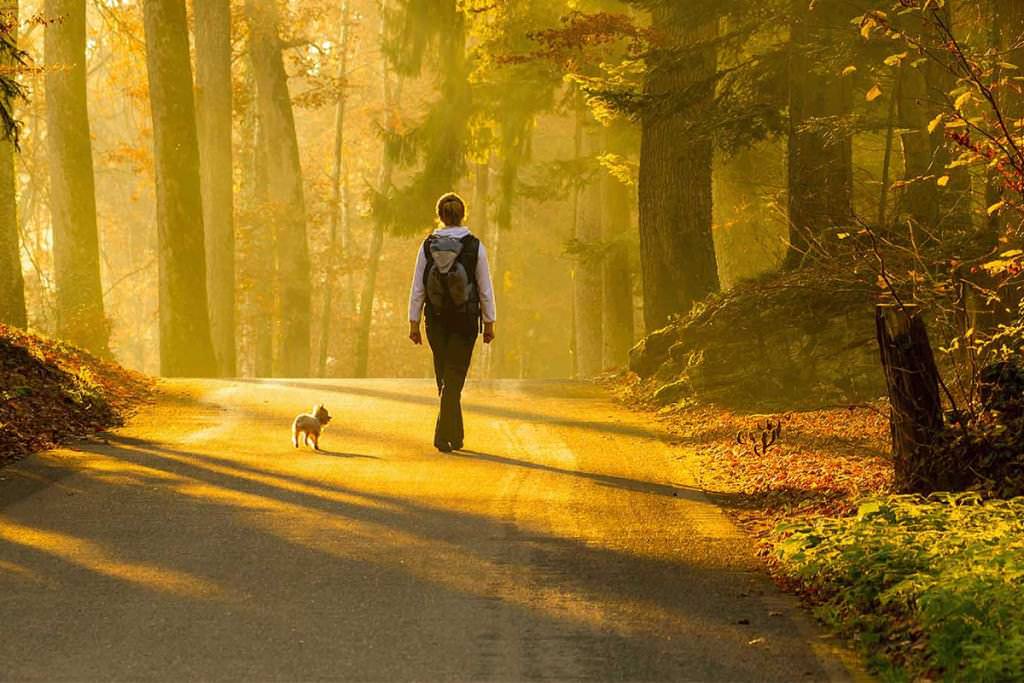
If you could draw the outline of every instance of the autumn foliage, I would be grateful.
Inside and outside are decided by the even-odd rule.
[[[5,380],[0,390],[0,464],[36,451],[54,447],[120,424],[149,392],[153,382],[144,376],[103,361],[80,349],[65,343],[0,325],[0,374]]]

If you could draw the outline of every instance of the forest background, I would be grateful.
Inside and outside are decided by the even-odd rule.
[[[970,134],[989,133],[1013,111],[991,111],[960,57],[1013,108],[1020,86],[1013,72],[1024,12],[1018,2],[731,1],[727,2],[488,2],[484,0],[343,0],[339,2],[89,2],[54,0],[8,7],[7,34],[23,53],[12,58],[3,83],[20,130],[19,147],[4,148],[15,173],[3,182],[4,319],[63,337],[149,373],[207,375],[427,376],[428,360],[405,352],[402,334],[411,261],[430,224],[433,199],[453,187],[470,200],[470,225],[491,248],[501,309],[501,342],[477,366],[481,377],[586,377],[626,364],[629,349],[645,335],[692,314],[695,302],[781,272],[777,285],[802,297],[800,311],[771,309],[755,327],[785,333],[789,361],[814,367],[817,350],[843,343],[871,352],[845,293],[856,290],[857,303],[941,297],[951,267],[983,265],[1014,245],[1017,182],[1002,156],[971,144]],[[817,376],[783,383],[789,392],[821,386],[846,398],[880,393],[880,374],[854,362],[858,377]],[[837,307],[844,316],[842,335],[822,341],[814,327],[832,328]],[[954,326],[938,333],[945,349],[968,337]],[[823,292],[833,299],[831,311],[816,304]],[[1013,156],[1014,133],[1001,146]],[[804,272],[803,285],[785,275]]]

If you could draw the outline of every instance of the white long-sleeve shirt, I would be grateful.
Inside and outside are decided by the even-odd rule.
[[[477,263],[476,280],[482,315],[484,323],[496,323],[496,308],[493,287],[487,255],[484,245],[480,243]],[[427,257],[421,245],[419,250],[413,277],[410,297],[409,314],[409,320],[414,323],[420,322],[426,298],[424,276],[427,265]],[[470,229],[463,227],[447,227],[435,230],[434,235],[442,237],[452,237],[456,239],[462,239],[470,234]]]

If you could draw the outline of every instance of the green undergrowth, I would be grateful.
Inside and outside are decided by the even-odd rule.
[[[816,518],[779,525],[775,547],[783,570],[798,581],[806,595],[819,605],[819,616],[858,643],[871,659],[870,663],[887,680],[934,680],[992,682],[1024,680],[1024,497],[1011,500],[983,500],[980,496],[939,494],[926,498],[911,496],[890,496],[862,502],[855,517]]]

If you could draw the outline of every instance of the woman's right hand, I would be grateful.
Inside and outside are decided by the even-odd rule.
[[[409,338],[412,343],[416,345],[422,345],[423,341],[422,336],[420,329],[420,324],[417,322],[410,322],[410,329]]]

